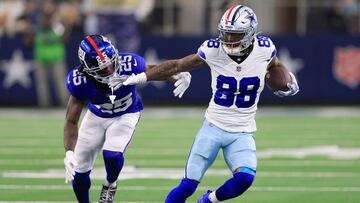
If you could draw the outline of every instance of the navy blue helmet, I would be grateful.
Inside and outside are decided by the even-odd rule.
[[[101,35],[90,35],[92,36],[87,36],[81,41],[78,52],[78,56],[81,64],[81,71],[91,76],[96,80],[101,83],[107,84],[111,76],[118,71],[119,67],[119,57],[117,49],[113,45],[110,40],[105,37]]]

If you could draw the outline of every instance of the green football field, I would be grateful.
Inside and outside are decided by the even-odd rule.
[[[290,112],[289,115],[276,115],[266,114],[257,118],[258,130],[255,136],[258,155],[258,167],[256,179],[251,189],[242,196],[229,202],[274,203],[360,203],[360,115],[356,116],[317,116]],[[2,111],[0,118],[0,203],[7,202],[76,202],[71,186],[64,183],[63,148],[63,120],[61,115],[57,117],[52,115],[35,116],[21,115],[8,117]],[[187,155],[195,135],[202,122],[202,113],[197,116],[169,116],[157,117],[156,113],[151,115],[145,114],[142,118],[132,142],[125,155],[126,159],[124,171],[119,182],[119,190],[115,198],[116,202],[163,202],[168,192],[177,184],[182,176]],[[231,176],[220,152],[218,158],[208,172],[195,193],[187,202],[195,202],[198,197],[209,189],[214,190]],[[95,166],[91,192],[91,201],[96,202],[104,176],[102,157],[98,156]]]

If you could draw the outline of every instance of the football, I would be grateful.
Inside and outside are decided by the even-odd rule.
[[[287,83],[291,82],[291,77],[287,69],[279,67],[276,67],[272,68],[266,73],[265,78],[265,82],[268,87],[273,91],[282,90],[282,91],[286,91],[288,90]]]

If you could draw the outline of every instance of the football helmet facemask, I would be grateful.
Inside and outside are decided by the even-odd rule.
[[[251,8],[241,5],[234,5],[224,13],[218,25],[219,35],[220,43],[221,41],[221,46],[225,52],[229,55],[235,56],[239,56],[243,55],[243,51],[248,48],[252,44],[257,33],[257,24],[258,26],[257,18],[254,12]]]
[[[92,35],[85,37],[80,44],[78,52],[78,56],[81,64],[81,71],[93,77],[97,81],[101,83],[108,84],[109,80],[114,74],[118,72],[120,66],[119,61],[119,57],[117,49],[113,45],[110,40],[105,37],[101,35]]]

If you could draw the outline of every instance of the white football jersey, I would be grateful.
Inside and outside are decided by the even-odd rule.
[[[211,70],[211,74],[212,80],[211,84],[212,90],[212,97],[204,117],[211,123],[220,128],[226,131],[233,132],[252,132],[256,131],[255,115],[257,110],[257,104],[265,83],[264,80],[268,65],[273,57],[276,56],[276,49],[271,40],[267,37],[261,36],[256,36],[253,49],[249,56],[242,62],[238,64],[227,55],[222,48],[218,39],[211,39],[204,42],[198,50],[198,55],[207,63]]]

